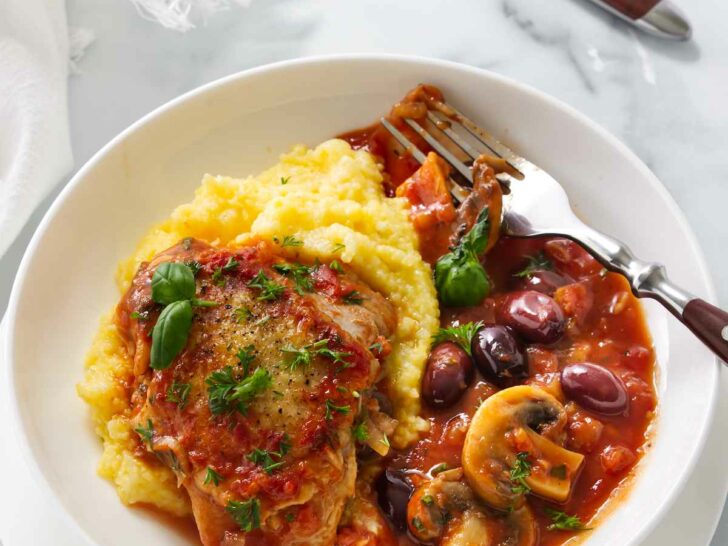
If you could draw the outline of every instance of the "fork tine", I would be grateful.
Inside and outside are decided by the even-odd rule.
[[[413,129],[442,157],[449,163],[472,184],[473,182],[472,172],[470,168],[461,161],[440,142],[423,128],[415,121],[409,118],[404,118],[404,121]]]
[[[449,126],[455,121],[439,113],[434,113],[430,110],[428,110],[427,117],[438,129],[444,133],[468,155],[473,159],[476,159],[482,154],[473,147]]]
[[[382,124],[403,147],[412,154],[415,159],[421,164],[425,162],[426,157],[415,144],[410,141],[410,140],[385,118],[380,119]],[[462,204],[469,195],[469,191],[458,184],[448,177],[449,191],[453,198]],[[438,148],[442,148],[441,144],[437,143]]]
[[[399,143],[402,146],[422,165],[427,157],[422,153],[417,146],[413,143],[393,125],[385,118],[383,117],[379,120],[385,128],[390,132]]]
[[[480,127],[455,108],[448,104],[444,103],[450,109],[455,113],[457,121],[471,134],[496,154],[511,164],[511,166],[522,173],[529,167],[530,163],[526,160],[516,154],[492,135]]]

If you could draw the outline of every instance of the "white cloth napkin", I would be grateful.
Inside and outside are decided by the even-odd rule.
[[[72,167],[67,105],[68,37],[64,0],[0,0],[0,258],[4,254],[38,204]]]

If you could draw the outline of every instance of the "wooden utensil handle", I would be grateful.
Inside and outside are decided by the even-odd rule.
[[[684,322],[696,336],[700,338],[704,343],[724,361],[724,363],[728,363],[728,313],[701,299],[696,298],[687,303],[683,312],[683,318]]]
[[[623,14],[632,19],[638,19],[642,17],[661,1],[659,0],[602,0],[602,1]]]

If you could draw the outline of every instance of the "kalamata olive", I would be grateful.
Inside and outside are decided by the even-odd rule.
[[[606,415],[617,415],[626,413],[629,406],[629,400],[626,388],[621,379],[604,367],[589,363],[579,363],[565,366],[561,372],[561,386],[565,396],[586,409]]]
[[[562,286],[569,284],[574,281],[559,273],[548,270],[537,270],[524,277],[519,278],[515,284],[516,289],[523,290],[534,290],[552,296],[556,289]]]
[[[475,364],[487,380],[501,387],[512,386],[516,379],[525,378],[528,374],[527,364],[522,348],[509,327],[495,324],[487,324],[480,328],[472,340],[471,350]]]
[[[556,301],[548,295],[532,290],[512,292],[504,298],[498,310],[498,318],[501,323],[509,326],[525,339],[532,342],[543,343],[552,343],[558,341],[565,332],[565,317],[563,311]]]
[[[402,472],[394,470],[388,469],[381,474],[376,483],[379,505],[384,513],[398,530],[403,531],[407,530],[407,508],[408,502],[413,491],[413,488]]]
[[[428,358],[422,384],[422,394],[425,401],[433,408],[446,408],[458,401],[465,391],[472,380],[474,375],[472,362],[468,354],[457,344],[450,342],[446,342],[438,345],[433,349]]]

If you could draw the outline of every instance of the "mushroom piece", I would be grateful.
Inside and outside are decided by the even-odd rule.
[[[508,510],[522,506],[525,500],[524,495],[529,492],[560,503],[566,502],[584,459],[583,455],[561,447],[565,438],[566,412],[558,400],[543,390],[530,386],[517,386],[500,391],[484,401],[474,415],[466,437],[462,453],[463,469],[468,482],[482,500],[495,509]]]
[[[525,505],[520,508],[506,515],[488,517],[483,510],[469,510],[451,521],[439,546],[486,546],[506,544],[514,546],[534,546],[537,542],[538,533],[534,517],[529,507]]]
[[[494,512],[485,507],[473,491],[463,480],[463,470],[458,468],[440,473],[436,477],[421,484],[412,495],[409,501],[407,510],[408,528],[413,537],[423,543],[436,543],[442,546],[493,546],[504,543],[502,539],[506,538],[511,546],[532,546],[536,544],[537,532],[536,523],[530,510],[527,506],[505,513]]]

